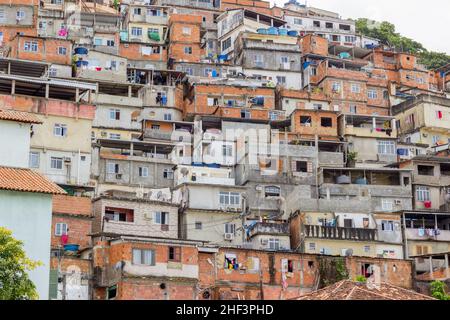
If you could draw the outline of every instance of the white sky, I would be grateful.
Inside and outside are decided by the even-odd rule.
[[[396,31],[423,44],[429,50],[450,53],[450,30],[448,26],[450,22],[450,1],[446,0],[307,0],[309,6],[315,7],[339,13],[344,18],[367,18],[379,21],[388,21],[392,23],[396,26]],[[277,5],[282,7],[287,0],[271,0],[273,5],[274,1]],[[306,0],[300,0],[302,4]]]

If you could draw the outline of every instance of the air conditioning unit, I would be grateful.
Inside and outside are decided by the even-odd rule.
[[[256,191],[260,192],[264,189],[263,188],[262,186],[256,186]]]
[[[153,214],[151,213],[145,213],[144,216],[144,220],[151,221],[153,218]]]
[[[122,174],[116,174],[116,179],[121,179],[122,178]]]
[[[224,239],[228,241],[232,241],[234,238],[234,234],[232,233],[225,233],[224,235]]]
[[[400,200],[395,200],[395,205],[401,205],[402,203],[402,201]]]
[[[71,162],[71,158],[69,157],[64,157],[64,162],[69,163]]]
[[[261,245],[266,246],[268,245],[268,240],[266,239],[261,239],[260,241]]]

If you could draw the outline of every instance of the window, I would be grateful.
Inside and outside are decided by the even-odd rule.
[[[191,35],[191,28],[187,27],[183,27],[182,29],[182,33],[185,35]]]
[[[418,165],[417,170],[418,168],[418,174],[424,176],[434,176],[434,166],[432,166]]]
[[[344,228],[353,228],[353,219],[344,219]]]
[[[360,85],[358,84],[351,84],[351,92],[354,93],[360,93]]]
[[[117,222],[126,222],[133,223],[134,221],[134,210],[130,209],[129,209],[107,207],[105,209],[105,220],[107,221],[111,220]]]
[[[39,168],[40,158],[40,154],[37,152],[30,152],[29,157],[29,167],[32,168]]]
[[[57,75],[57,69],[55,68],[49,68],[49,76],[52,77],[56,77]]]
[[[66,55],[67,51],[68,50],[64,47],[58,47],[58,55]]]
[[[331,35],[331,39],[330,40],[334,42],[340,42],[341,40],[341,36],[337,35]]]
[[[276,79],[277,79],[277,83],[281,85],[287,84],[286,83],[286,77],[284,76],[277,76]]]
[[[141,8],[134,8],[133,13],[135,15],[141,15]]]
[[[109,109],[109,116],[110,120],[120,120],[120,109]]]
[[[393,155],[396,153],[395,146],[395,142],[393,141],[387,141],[382,140],[378,141],[378,154],[387,155]]]
[[[185,69],[185,73],[188,75],[193,75],[193,69],[189,67],[186,67]]]
[[[224,51],[231,47],[231,37],[227,38],[226,40],[222,41],[222,51]]]
[[[169,213],[167,212],[155,212],[155,224],[166,225],[168,225],[169,219]]]
[[[390,200],[383,199],[382,202],[382,210],[385,211],[392,211],[393,209],[393,202]]]
[[[103,44],[103,39],[101,38],[95,38],[94,41],[94,45],[97,46],[102,46]]]
[[[67,235],[68,227],[69,226],[65,223],[56,223],[55,228],[55,236],[58,236]]]
[[[169,247],[168,256],[168,260],[171,261],[177,262],[181,262],[181,248],[179,247]]]
[[[350,25],[339,24],[339,29],[341,30],[350,31],[351,29]]]
[[[167,121],[171,121],[172,119],[172,114],[170,113],[165,113],[164,116],[164,120]]]
[[[295,161],[295,172],[300,172],[307,173],[308,171],[308,162],[304,161]]]
[[[224,226],[224,232],[227,234],[235,234],[236,230],[236,225],[232,223],[226,223]]]
[[[371,99],[377,99],[378,97],[378,92],[375,90],[368,90],[368,98]]]
[[[417,186],[419,187],[416,187],[416,195],[417,199],[416,200],[421,202],[430,201],[431,197],[430,196],[430,191],[428,187],[421,186]]]
[[[232,145],[222,145],[222,156],[225,157],[232,157],[233,154]]]
[[[313,109],[316,110],[322,110],[323,108],[322,104],[313,104]]]
[[[269,238],[268,240],[269,250],[276,250],[276,251],[280,250],[280,240],[275,238]]]
[[[265,197],[279,197],[280,195],[281,190],[280,187],[274,186],[266,186],[265,189]]]
[[[62,170],[63,168],[63,158],[51,157],[51,161],[50,165],[51,169]]]
[[[138,172],[139,170],[139,177],[148,177],[148,167],[139,167]]]
[[[269,114],[269,119],[274,121],[275,120],[279,119],[278,118],[278,113],[276,112],[270,111]]]
[[[166,179],[173,179],[173,171],[170,169],[164,169],[163,174],[163,178]]]
[[[311,127],[311,124],[312,120],[311,116],[300,116],[300,125],[303,126],[307,127]]]
[[[115,140],[119,140],[121,139],[121,135],[119,134],[114,133],[110,133],[109,135],[109,139]]]
[[[245,119],[249,119],[251,118],[251,114],[249,110],[241,110],[241,118]]]
[[[385,100],[389,99],[389,92],[386,90],[384,90],[383,93],[383,97]]]
[[[240,197],[240,193],[230,192],[220,192],[219,195],[219,201],[220,205],[224,206],[228,206],[235,207],[237,208],[240,207],[241,202]]]
[[[106,43],[106,45],[110,47],[114,47],[115,45],[115,41],[113,40],[107,40]]]
[[[364,246],[364,252],[369,253],[370,251],[370,246]]]
[[[195,222],[195,229],[198,230],[202,230],[202,222]]]
[[[333,23],[329,22],[327,22],[326,21],[325,26],[327,29],[332,29],[334,27]]]
[[[5,13],[4,9],[0,9],[0,23],[5,23]]]
[[[313,26],[316,27],[320,28],[321,26],[321,25],[320,21],[313,21]]]
[[[136,265],[141,265],[154,266],[155,264],[155,254],[154,250],[133,249],[133,264]]]
[[[323,117],[322,119],[321,117],[321,126],[324,127],[332,127],[333,125],[332,118]]]
[[[438,144],[440,140],[440,136],[432,136],[432,144],[434,145],[438,145]]]
[[[115,163],[108,163],[107,166],[107,173],[110,174],[118,174],[119,172],[119,164]]]
[[[254,62],[257,67],[263,67],[264,65],[264,60],[263,55],[259,54],[255,54],[254,58]]]
[[[348,43],[352,43],[356,42],[356,37],[354,36],[345,36],[345,42]]]
[[[333,93],[339,93],[341,89],[341,86],[339,82],[333,82],[332,89]]]
[[[298,18],[294,18],[294,24],[298,25],[302,25],[303,23],[302,19]]]
[[[316,249],[316,244],[314,243],[309,243],[309,250],[311,251],[315,251]]]
[[[187,54],[192,54],[192,47],[184,47],[184,53]]]
[[[63,137],[67,136],[67,126],[64,124],[55,124],[54,127],[54,136]]]
[[[31,52],[37,52],[38,50],[38,43],[34,41],[25,41],[24,44],[24,51]]]
[[[21,20],[25,18],[25,12],[22,10],[18,10],[16,13],[16,18],[17,20]]]
[[[132,27],[131,34],[134,36],[142,36],[142,28],[136,27]]]
[[[383,220],[381,224],[382,231],[386,231],[390,232],[394,231],[394,223],[393,221],[389,221]]]
[[[357,106],[355,105],[350,105],[350,106],[349,110],[350,108],[350,113],[356,114],[357,112]]]

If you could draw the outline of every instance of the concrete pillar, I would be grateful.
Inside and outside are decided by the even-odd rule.
[[[11,95],[14,95],[15,94],[16,80],[12,80],[11,89]]]
[[[449,263],[448,254],[446,254],[444,255],[445,259],[446,274],[446,278],[449,279],[450,277],[450,268]]]
[[[430,278],[433,279],[434,279],[433,272],[432,256],[430,256],[429,259],[429,264]]]
[[[128,87],[128,98],[131,98],[132,96],[132,87],[130,84]]]
[[[45,91],[45,98],[48,99],[49,97],[49,84],[46,84]]]
[[[79,88],[76,88],[76,92],[75,101],[78,102],[79,102],[80,98],[80,95]]]
[[[372,118],[372,122],[373,130],[377,129],[376,128],[376,118],[374,117]]]

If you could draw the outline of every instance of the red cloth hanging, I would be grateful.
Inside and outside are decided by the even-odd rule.
[[[69,235],[65,234],[61,236],[61,243],[62,245],[66,245],[68,242],[68,236]]]

